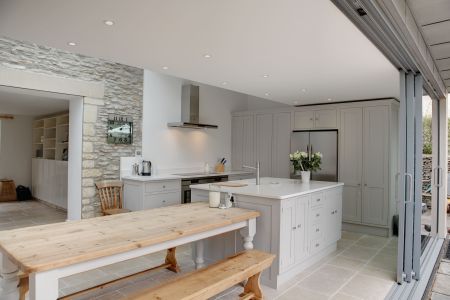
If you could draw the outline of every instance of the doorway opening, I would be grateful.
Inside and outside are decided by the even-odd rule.
[[[82,97],[4,86],[0,86],[0,113],[3,117],[0,121],[0,178],[2,182],[2,188],[9,189],[10,196],[0,200],[0,218],[1,230],[12,229],[64,221],[74,214],[69,205],[69,191],[73,186],[74,182],[69,180],[70,172],[77,160],[81,160],[81,153],[74,152],[74,160],[70,146],[80,139],[77,134],[72,135],[72,126],[81,127],[81,123],[72,122],[71,117],[76,117],[83,111],[75,108],[82,105]]]

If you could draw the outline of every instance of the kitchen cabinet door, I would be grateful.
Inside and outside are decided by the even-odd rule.
[[[290,178],[290,164],[289,155],[290,151],[291,121],[291,113],[287,112],[285,113],[275,113],[273,116],[273,144],[272,148],[273,152],[272,163],[272,177],[283,178]]]
[[[241,170],[243,165],[255,165],[254,148],[254,119],[252,115],[246,116],[232,116],[232,144],[231,161],[232,169],[237,170]]]
[[[256,160],[260,162],[260,177],[270,177],[272,174],[272,150],[273,128],[273,114],[257,114],[256,117]],[[251,164],[253,167],[254,163]]]
[[[298,198],[294,200],[296,204],[296,209],[295,213],[296,223],[293,225],[296,227],[295,232],[294,238],[295,244],[295,263],[301,262],[308,254],[308,241],[307,237],[308,225],[308,212],[309,196],[306,196]]]
[[[328,245],[337,241],[341,238],[342,218],[342,197],[341,188],[335,188],[328,191],[324,193],[325,203],[325,214],[324,223],[325,221],[324,230],[324,235]]]
[[[180,192],[169,192],[165,193],[145,194],[143,202],[143,208],[141,209],[148,209],[168,206],[172,205],[176,205],[181,203],[181,196]]]
[[[363,112],[362,108],[347,108],[340,110],[341,119],[341,123],[339,135],[339,181],[344,182],[343,201],[343,220],[353,222],[361,222],[361,186],[363,163],[363,148],[362,144],[363,136]]]
[[[362,210],[362,222],[367,224],[384,225],[388,225],[388,184],[389,172],[388,168],[389,160],[389,106],[377,106],[375,107],[368,107],[364,108],[364,138],[363,143],[364,155],[363,187]]]
[[[314,127],[317,129],[327,129],[325,128],[332,129],[337,128],[337,111],[334,109],[328,109],[324,110],[321,110],[315,111],[314,116]]]
[[[294,130],[301,130],[310,129],[314,128],[314,112],[312,111],[299,111],[294,113]]]
[[[297,222],[296,215],[296,204],[295,200],[291,199],[292,200],[283,200],[281,204],[280,245],[280,268],[282,272],[288,269],[295,263],[295,238]]]

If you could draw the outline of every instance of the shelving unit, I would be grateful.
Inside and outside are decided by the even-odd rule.
[[[35,120],[33,124],[33,158],[42,158],[52,160],[68,160],[68,154],[63,154],[68,151],[69,125],[69,114],[66,113],[61,115]]]

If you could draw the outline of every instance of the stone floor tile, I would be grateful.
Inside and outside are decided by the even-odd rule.
[[[438,293],[450,296],[450,275],[443,274],[437,273],[436,276],[433,288],[433,291]]]
[[[442,294],[436,292],[432,292],[430,299],[433,300],[450,300],[450,296]]]
[[[355,297],[372,300],[379,299],[383,299],[390,290],[395,283],[394,282],[360,274],[356,275],[339,291],[345,294]]]
[[[279,300],[300,300],[298,299],[307,300],[324,300],[330,298],[326,295],[309,289],[304,289],[298,286],[294,286],[294,287],[290,289],[285,293],[276,299]]]
[[[443,274],[450,275],[450,264],[449,262],[445,262],[443,260],[440,264],[438,271],[439,273]]]

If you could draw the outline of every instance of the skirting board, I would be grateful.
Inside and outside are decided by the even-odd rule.
[[[40,198],[33,197],[33,199],[45,205],[50,207],[67,213],[67,209],[64,208],[54,204],[46,201],[44,200],[38,199]]]
[[[388,228],[376,227],[370,226],[343,222],[342,225],[342,230],[344,231],[355,232],[372,235],[380,236],[385,237],[389,237],[391,236],[391,232]]]

